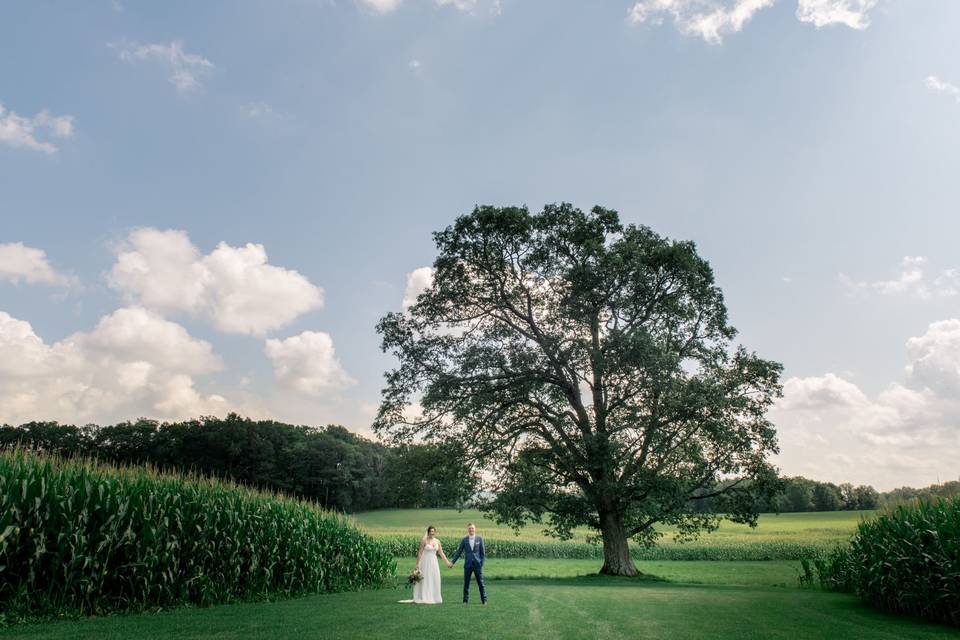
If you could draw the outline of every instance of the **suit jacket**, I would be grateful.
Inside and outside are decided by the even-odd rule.
[[[464,537],[461,541],[450,563],[454,563],[463,555],[465,559],[464,570],[472,568],[482,569],[485,559],[485,550],[482,536],[476,535],[474,549],[470,549],[469,537]]]

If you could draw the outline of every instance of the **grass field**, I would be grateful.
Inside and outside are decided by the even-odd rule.
[[[524,638],[559,640],[640,638],[678,640],[707,638],[819,640],[838,638],[888,640],[957,638],[956,630],[884,615],[867,608],[852,596],[786,586],[703,584],[594,577],[489,580],[490,605],[461,605],[458,573],[444,573],[442,606],[399,605],[397,601],[410,596],[406,588],[310,597],[275,603],[244,604],[23,626],[0,631],[0,638],[31,640],[211,639],[222,640],[272,639],[437,638],[494,640]],[[704,574],[719,578],[718,570],[739,570],[737,562],[725,562]],[[759,570],[762,575],[775,575],[780,568]],[[701,567],[688,566],[680,570],[698,573]]]
[[[636,638],[674,640],[700,638],[825,640],[835,638],[888,640],[958,638],[957,630],[877,613],[854,596],[798,586],[798,561],[637,561],[643,576],[639,580],[596,576],[598,560],[506,559],[490,557],[486,566],[490,605],[479,606],[474,586],[472,605],[460,605],[462,571],[442,569],[444,605],[436,606],[397,604],[411,595],[408,587],[310,597],[272,603],[235,604],[204,609],[186,608],[156,613],[25,625],[0,630],[0,640],[109,640],[274,639],[435,638],[505,639],[522,637],[563,640]],[[728,544],[788,536],[800,540],[839,541],[850,535],[861,513],[764,515],[757,531],[727,523],[715,535]],[[512,536],[511,530],[500,528],[471,511],[384,511],[357,515],[356,521],[377,537],[417,535],[426,524],[435,524],[448,548],[455,544],[467,522],[473,519],[486,537]],[[397,558],[397,574],[402,577],[412,567],[413,557]],[[522,532],[531,540],[542,540],[536,529]]]
[[[757,528],[725,521],[718,530],[702,537],[698,544],[733,544],[774,541],[791,541],[831,545],[848,540],[861,518],[871,515],[873,511],[838,511],[840,512],[761,514]],[[516,537],[512,529],[495,523],[476,510],[424,509],[420,510],[382,510],[355,514],[354,519],[361,528],[378,537],[409,535],[422,535],[427,525],[437,526],[439,538],[448,544],[463,537],[467,522],[475,522],[481,534],[488,539],[517,539],[535,542],[550,542],[556,539],[544,535],[542,526],[528,525]],[[673,544],[671,537],[673,529],[663,526],[662,544]],[[589,530],[576,530],[573,542],[584,542]]]
[[[799,563],[791,561],[724,562],[705,561],[637,561],[637,568],[652,580],[691,584],[712,584],[793,587],[798,585]],[[488,582],[537,578],[572,578],[596,575],[602,563],[597,560],[513,559],[492,559],[485,564],[485,578]],[[397,577],[405,577],[414,565],[414,558],[397,558]],[[451,570],[441,569],[443,580],[458,580],[462,572],[458,566]]]

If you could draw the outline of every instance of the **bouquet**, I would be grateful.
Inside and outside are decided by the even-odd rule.
[[[419,568],[415,568],[407,577],[407,585],[415,585],[423,580],[423,576]]]

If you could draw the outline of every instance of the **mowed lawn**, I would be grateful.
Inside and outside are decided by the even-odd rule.
[[[475,522],[481,535],[493,539],[515,539],[543,542],[556,541],[543,533],[544,526],[529,525],[521,529],[518,536],[508,527],[497,524],[476,510],[430,509],[413,510],[380,510],[355,514],[354,520],[362,529],[378,537],[422,535],[428,525],[437,527],[437,535],[448,547],[463,536],[468,522]],[[841,511],[837,512],[762,514],[756,528],[727,521],[723,522],[717,531],[702,536],[698,544],[738,544],[773,540],[830,545],[848,540],[861,519],[872,515],[874,511]],[[661,527],[664,534],[661,544],[672,544],[672,527]],[[584,542],[589,530],[576,530],[573,541]]]
[[[956,638],[957,632],[946,627],[919,623],[874,612],[851,596],[789,586],[771,586],[768,582],[787,578],[785,563],[691,562],[640,563],[643,571],[653,572],[657,565],[686,565],[678,570],[719,579],[724,571],[741,573],[751,583],[750,575],[768,584],[693,584],[649,579],[633,580],[601,577],[490,579],[489,583],[490,605],[481,607],[474,589],[471,605],[460,605],[460,574],[456,571],[444,571],[443,605],[423,606],[397,603],[410,595],[407,588],[309,597],[281,602],[232,605],[22,626],[0,631],[0,638],[41,640],[267,639],[442,638],[478,640],[541,638],[549,640],[582,639],[782,639],[786,640]],[[545,561],[549,567],[568,561]],[[741,567],[737,565],[764,565],[768,567]],[[497,570],[491,562],[491,578]]]

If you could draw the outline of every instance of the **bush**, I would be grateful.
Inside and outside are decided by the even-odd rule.
[[[93,614],[185,604],[198,605],[359,589],[378,585],[389,579],[395,567],[390,552],[343,519],[305,502],[254,491],[216,480],[161,474],[145,468],[116,468],[86,461],[69,461],[18,451],[0,453],[0,610],[7,618],[56,614]]]
[[[695,543],[658,545],[651,547],[631,546],[631,555],[636,560],[716,560],[727,561],[796,560],[821,553],[821,547],[817,545],[778,541],[727,544]],[[583,543],[559,542],[538,542],[503,539],[492,539],[484,537],[487,555],[491,558],[603,559],[602,546]],[[419,543],[419,538],[412,536],[383,538],[378,539],[396,556],[415,556]]]
[[[854,592],[879,609],[960,626],[960,496],[949,500],[922,500],[912,504],[902,505],[860,525],[850,544],[814,561],[820,584],[826,588]]]

